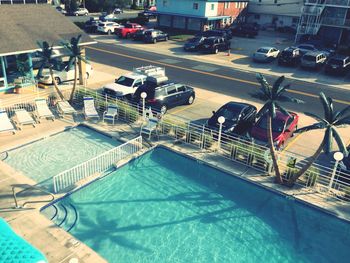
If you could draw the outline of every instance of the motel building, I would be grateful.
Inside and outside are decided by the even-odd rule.
[[[1,37],[0,44],[0,93],[25,93],[34,91],[37,83],[36,76],[37,71],[40,66],[40,60],[36,53],[40,48],[38,43],[46,41],[58,51],[54,52],[60,56],[64,56],[64,52],[62,48],[61,41],[69,42],[72,37],[76,37],[82,35],[81,41],[82,51],[85,52],[84,46],[95,43],[90,37],[83,32],[75,25],[52,6],[47,4],[15,4],[11,5],[0,5],[0,33]],[[83,62],[79,64],[82,70],[82,74],[85,74],[85,66]],[[84,78],[80,78],[80,85]]]

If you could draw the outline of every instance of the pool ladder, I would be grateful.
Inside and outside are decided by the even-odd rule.
[[[8,157],[9,156],[8,151],[5,151],[0,153],[0,157],[1,161],[5,161]]]
[[[78,214],[77,210],[76,210],[75,206],[70,203],[68,205],[71,207],[74,212],[74,220],[72,224],[66,231],[68,232],[72,231],[70,230],[75,226],[77,222],[79,217]],[[63,219],[57,225],[61,227],[66,220],[67,220],[68,216],[68,210],[66,206],[62,203],[58,205],[63,209],[64,213]],[[55,211],[54,215],[50,218],[50,220],[54,220],[58,214],[59,209],[53,203],[52,207],[54,207]]]
[[[14,184],[16,185],[12,185],[12,190],[15,206],[16,209],[20,209],[25,207],[25,205],[33,203],[44,203],[53,201],[55,198],[53,194],[39,187],[34,185],[22,184]],[[17,199],[17,195],[26,191],[30,190],[31,189],[37,190],[45,194],[50,196],[51,198],[46,200],[30,201],[28,201],[24,202],[22,206],[19,206],[18,203]],[[15,189],[17,188],[22,188],[22,190],[16,193]]]

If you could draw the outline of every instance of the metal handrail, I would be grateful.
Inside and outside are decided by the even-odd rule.
[[[76,224],[78,220],[78,213],[75,207],[76,206],[73,206],[70,202],[69,205],[73,208],[75,215],[75,219],[73,223],[69,229],[66,231],[68,232],[72,231],[71,230]]]
[[[67,208],[62,204],[60,204],[63,209],[65,212],[65,214],[63,220],[57,225],[60,226],[61,226],[67,218],[68,214]]]
[[[50,202],[54,200],[55,198],[53,194],[39,187],[34,185],[22,184],[18,184],[16,185],[12,185],[12,191],[14,199],[15,204],[15,208],[24,208],[25,206],[26,205],[32,203],[37,203]],[[24,202],[22,206],[19,206],[17,200],[17,195],[26,191],[30,189],[33,189],[38,190],[46,194],[51,196],[51,198],[50,200],[34,201],[30,201]],[[15,192],[15,188],[19,188],[20,187],[24,188],[23,190],[17,193]]]
[[[1,153],[0,154],[1,157],[3,153],[4,155],[5,153],[5,157],[0,159],[2,160],[0,161],[5,161],[8,157],[9,156],[8,151],[5,151]]]

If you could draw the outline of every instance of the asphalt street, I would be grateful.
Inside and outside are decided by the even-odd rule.
[[[131,70],[136,67],[152,64],[166,67],[166,72],[170,80],[183,83],[204,89],[220,93],[226,95],[238,97],[245,100],[260,101],[250,96],[256,92],[259,87],[254,74],[233,69],[228,67],[215,65],[208,63],[190,60],[183,57],[172,57],[151,52],[147,52],[147,44],[145,44],[145,51],[137,50],[122,46],[111,45],[110,44],[99,43],[87,48],[87,55],[89,59],[95,62],[127,70]],[[333,98],[335,102],[335,107],[340,109],[350,105],[350,91],[329,86],[300,81],[286,79],[285,84],[290,83],[291,87],[288,94],[304,101],[304,104],[299,104],[285,103],[286,108],[292,111],[310,112],[322,115],[323,110],[318,98],[318,94],[321,90]],[[266,76],[267,80],[271,83],[275,80],[275,77]]]

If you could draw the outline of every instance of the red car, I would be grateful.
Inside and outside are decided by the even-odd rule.
[[[277,149],[281,149],[285,146],[285,142],[291,137],[292,137],[294,132],[297,128],[299,116],[296,113],[290,112],[290,116],[286,115],[279,111],[277,111],[276,116],[272,121],[272,133],[274,144]],[[251,132],[251,136],[255,139],[262,142],[266,143],[268,142],[267,135],[267,116],[263,115],[259,120],[253,127]]]
[[[115,34],[121,38],[128,38],[130,37],[138,31],[145,29],[142,26],[136,23],[127,23],[123,28],[119,28],[115,30]]]

